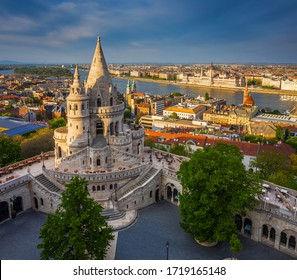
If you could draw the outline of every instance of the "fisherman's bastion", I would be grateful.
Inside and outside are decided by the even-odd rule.
[[[162,151],[144,147],[144,129],[140,126],[133,124],[125,124],[124,119],[125,103],[118,98],[118,92],[111,79],[101,46],[100,38],[98,38],[87,81],[83,84],[80,80],[78,66],[75,70],[74,79],[67,100],[67,126],[56,129],[54,133],[55,150],[0,169],[0,224],[19,215],[31,208],[36,211],[47,213],[54,213],[60,203],[62,193],[66,185],[74,176],[79,176],[88,180],[88,190],[92,198],[104,207],[104,214],[108,216],[110,221],[128,218],[131,224],[137,217],[137,209],[143,208],[160,200],[166,200],[178,206],[178,195],[182,192],[182,186],[177,178],[176,173],[181,163],[185,158]],[[235,219],[238,228],[238,232],[245,236],[297,258],[297,222],[296,211],[297,192],[268,182],[263,182],[263,194],[257,198],[259,202],[254,211],[248,213],[243,217],[236,214]]]

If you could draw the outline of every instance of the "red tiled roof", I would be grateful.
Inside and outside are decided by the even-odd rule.
[[[148,130],[145,130],[146,135],[148,135],[155,143],[166,144],[184,144],[190,140],[194,142],[197,146],[204,147],[208,146],[215,147],[217,143],[224,143],[233,145],[237,146],[244,155],[251,156],[257,156],[259,151],[267,151],[280,152],[287,156],[291,155],[291,154],[295,153],[295,149],[288,145],[284,143],[272,145],[244,142],[228,140],[217,138],[209,138],[205,136],[200,136],[183,133],[172,134],[168,133],[156,132]],[[163,142],[158,141],[161,137],[165,138]]]

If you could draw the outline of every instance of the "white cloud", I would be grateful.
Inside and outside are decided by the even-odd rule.
[[[25,17],[9,16],[1,16],[0,19],[0,31],[9,32],[26,31],[31,30],[31,29],[36,27],[38,25],[33,20]]]

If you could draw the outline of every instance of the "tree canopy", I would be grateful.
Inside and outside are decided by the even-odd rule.
[[[104,259],[105,258],[110,241],[114,238],[112,234],[112,228],[107,225],[107,218],[101,215],[102,206],[98,204],[90,197],[86,188],[88,183],[85,178],[74,177],[69,184],[66,184],[66,190],[62,195],[62,202],[55,214],[50,214],[41,229],[39,238],[43,240],[37,247],[41,249],[41,259],[68,260]]]
[[[179,171],[177,173],[183,187],[183,192],[180,198],[180,205],[182,221],[181,226],[188,232],[201,242],[210,242],[228,240],[233,248],[235,243],[238,249],[236,232],[237,232],[234,215],[238,213],[244,214],[245,210],[254,208],[255,202],[255,197],[260,191],[260,186],[258,178],[256,175],[246,170],[242,162],[243,156],[240,151],[236,146],[223,143],[218,143],[215,148],[210,147],[206,147],[202,150],[195,151],[190,160],[182,162]]]
[[[294,153],[288,158],[280,152],[266,151],[260,151],[254,161],[250,164],[254,167],[256,167],[256,171],[259,175],[261,179],[266,180],[279,185],[289,188],[297,190],[297,183],[295,177],[297,174],[297,157]]]
[[[65,118],[61,117],[62,118],[55,118],[51,120],[49,120],[50,127],[53,129],[55,129],[61,127],[66,126],[67,122],[66,122]]]
[[[0,168],[2,167],[18,161],[20,160],[20,158],[21,152],[20,143],[16,141],[12,141],[10,137],[6,136],[0,136]]]

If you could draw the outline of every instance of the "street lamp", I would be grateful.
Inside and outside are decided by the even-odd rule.
[[[117,184],[114,185],[115,191],[115,202],[117,202]]]
[[[10,202],[11,202],[10,206],[11,210],[11,216],[13,220],[16,216],[16,212],[14,208],[15,207],[16,197],[14,194],[13,197],[10,198]]]
[[[42,165],[43,170],[45,168],[44,161],[44,155],[43,151],[41,151]]]
[[[168,261],[169,257],[169,243],[167,240],[166,244],[167,258],[166,258]]]

